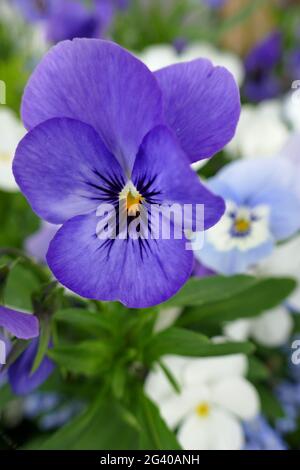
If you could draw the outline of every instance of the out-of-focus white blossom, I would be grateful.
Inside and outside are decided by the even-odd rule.
[[[287,300],[288,305],[293,309],[300,312],[300,255],[299,257],[300,249],[300,235],[283,244],[277,246],[270,257],[260,264],[259,269],[260,274],[272,276],[285,276],[294,278],[298,282],[298,286],[292,294]]]
[[[256,158],[273,157],[279,153],[289,136],[289,131],[282,118],[281,111],[281,106],[279,102],[275,100],[270,100],[257,105],[243,105],[241,115],[236,134],[232,141],[227,145],[227,149],[233,157]]]
[[[18,144],[25,134],[25,130],[20,121],[11,110],[1,104],[0,109],[0,180],[0,189],[7,191],[15,191],[19,189],[15,181],[12,171],[12,163],[15,151]]]
[[[173,325],[182,312],[182,308],[178,307],[171,307],[169,308],[163,309],[160,311],[155,324],[155,331],[158,332],[163,330]]]
[[[176,63],[189,61],[201,58],[209,59],[216,66],[222,66],[227,68],[233,75],[240,86],[244,77],[244,71],[243,66],[239,58],[234,54],[230,52],[218,50],[213,46],[207,43],[195,42],[197,43],[192,43],[185,48],[183,52],[179,54],[172,45],[164,44],[153,45],[145,49],[138,57],[148,66],[150,70],[154,71],[159,69]]]
[[[158,406],[162,416],[171,429],[178,429],[178,441],[184,449],[199,450],[238,450],[243,448],[244,442],[244,436],[241,421],[254,418],[259,413],[259,398],[253,385],[244,378],[247,370],[247,358],[243,355],[237,355],[208,358],[184,358],[176,356],[167,356],[161,360],[173,376],[180,388],[180,393],[176,393],[170,384],[162,370],[158,368],[150,373],[146,381],[146,393]]]
[[[257,317],[249,319],[240,319],[227,324],[224,329],[224,333],[227,337],[237,341],[244,341],[250,338],[252,338],[262,345],[269,347],[277,347],[286,344],[291,334],[293,326],[292,316],[284,306],[280,306],[272,310],[268,311]]]
[[[288,94],[284,100],[283,105],[283,116],[291,128],[296,131],[300,131],[300,87],[292,93]]]

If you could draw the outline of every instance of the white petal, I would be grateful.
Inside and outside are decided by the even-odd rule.
[[[283,113],[286,120],[287,120],[294,130],[299,131],[300,129],[300,124],[299,101],[299,89],[295,89],[292,93],[288,94],[284,102],[283,109]]]
[[[242,429],[237,419],[229,414],[221,410],[213,409],[210,415],[206,418],[201,418],[194,414],[190,415],[184,422],[180,428],[178,434],[178,438],[179,442],[184,449],[191,450],[238,450],[242,448],[244,442]]]
[[[159,405],[161,415],[171,429],[175,429],[185,417],[191,413],[194,413],[198,404],[205,402],[205,403],[209,403],[210,397],[210,392],[208,388],[202,385],[196,387],[192,387],[186,388],[179,394],[174,393]]]
[[[158,45],[154,45],[149,47],[145,49],[139,54],[137,56],[140,60],[144,62],[147,67],[152,71],[156,71],[157,70],[181,61],[174,47],[168,44],[160,44]]]
[[[9,161],[6,163],[1,162],[1,154],[0,157],[0,188],[5,191],[13,192],[19,190],[18,186],[15,181],[12,170],[12,161]]]
[[[10,109],[4,106],[0,106],[0,126],[1,130],[0,149],[0,153],[5,152],[14,152],[19,142],[25,134],[26,132],[20,121]]]
[[[196,172],[202,168],[207,162],[204,158],[203,160],[200,160],[195,162],[191,164],[191,168]]]
[[[223,329],[225,336],[236,341],[244,341],[248,339],[250,334],[251,327],[251,323],[252,322],[247,319],[240,319],[229,323],[225,325],[224,329]]]
[[[252,335],[255,340],[263,345],[271,347],[275,347],[283,345],[287,342],[291,334],[293,327],[293,323],[291,315],[283,305],[277,308],[267,312],[253,320],[252,327]]]
[[[299,255],[300,249],[300,235],[283,244],[278,246],[277,246],[270,257],[260,264],[257,270],[259,274],[265,275],[290,276],[296,279],[299,286],[291,295],[288,300],[289,305],[296,310],[300,310],[300,259]]]
[[[219,381],[226,377],[237,376],[241,376],[246,374],[248,366],[248,362],[246,356],[241,354],[237,354],[233,355],[203,358],[193,358],[187,363],[184,372],[184,382],[188,384],[194,384],[201,381],[207,383]]]
[[[233,156],[240,156],[246,158],[253,158],[272,157],[278,154],[288,138],[288,131],[281,118],[281,108],[280,103],[274,100],[270,100],[257,105],[243,105],[241,115],[236,134],[232,141],[228,144],[227,148]]]
[[[211,430],[211,435],[213,438],[211,448],[213,450],[241,450],[244,445],[244,435],[242,427],[239,421],[236,417],[229,413],[224,410],[215,410],[212,417],[213,419],[213,424]]]
[[[288,276],[296,277],[300,282],[300,257],[298,256],[300,249],[300,236],[297,236],[289,241],[277,246],[273,252],[264,262],[260,263],[259,268],[259,272],[263,274],[269,275]]]
[[[299,170],[300,160],[300,132],[296,132],[292,134],[279,153],[282,158],[287,160],[291,162],[294,167],[295,170]]]
[[[15,181],[12,171],[12,162],[16,148],[19,142],[25,134],[25,130],[21,123],[10,109],[0,105],[0,127],[1,131],[0,148],[0,188],[6,191],[15,191],[19,189]]]
[[[253,418],[259,413],[260,405],[259,398],[256,390],[252,384],[242,377],[229,377],[212,386],[211,391],[211,398],[214,403],[227,410],[233,413],[244,420]]]
[[[194,413],[189,415],[180,428],[178,432],[178,441],[183,449],[190,450],[207,450],[211,448],[211,436],[209,435],[209,431],[211,427],[211,417],[207,418],[200,418]]]
[[[174,390],[167,378],[165,374],[159,366],[156,366],[154,370],[148,374],[145,384],[145,391],[149,397],[157,403],[159,403],[163,400],[170,395],[173,396]],[[186,365],[187,359],[182,357],[176,356],[165,356],[162,360],[163,364],[167,367],[180,387],[184,386],[183,385],[183,375],[184,369]]]
[[[182,311],[182,308],[176,307],[172,307],[174,308],[163,309],[160,311],[155,324],[155,331],[158,332],[163,330],[171,326],[176,320],[180,315]]]

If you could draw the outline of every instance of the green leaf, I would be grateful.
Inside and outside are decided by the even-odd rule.
[[[55,320],[68,324],[86,332],[91,333],[95,335],[99,334],[103,334],[103,331],[110,332],[113,326],[111,322],[103,315],[99,313],[95,313],[81,308],[69,308],[67,309],[62,309],[57,311],[54,316]]]
[[[208,338],[196,332],[174,327],[172,327],[157,334],[151,338],[145,348],[145,359],[148,364],[156,360],[160,357],[166,355],[176,355],[194,357],[205,357],[232,354],[240,353],[249,354],[253,352],[254,346],[248,342],[241,343],[235,342],[218,343],[218,344],[210,342]]]
[[[4,372],[8,370],[8,369],[18,358],[25,350],[30,342],[27,340],[16,339],[13,344],[6,359],[6,364],[2,366],[1,372]]]
[[[251,382],[262,381],[268,379],[270,376],[270,371],[263,362],[254,356],[250,356],[248,359],[248,363],[249,365],[248,370],[247,377]]]
[[[109,350],[107,344],[96,340],[88,340],[75,345],[62,345],[49,350],[47,354],[50,357],[61,366],[67,370],[72,372],[89,376],[101,374],[101,370],[106,366],[109,358]]]
[[[41,450],[133,450],[137,448],[138,443],[136,430],[132,427],[122,418],[118,404],[108,397],[102,396],[84,412],[55,433],[38,447],[34,446],[30,448]]]
[[[7,264],[0,267],[0,302],[3,303],[4,301],[4,292],[7,281],[10,271],[9,265]]]
[[[10,306],[11,306],[25,310],[31,310],[32,308],[31,296],[34,291],[38,289],[39,285],[39,282],[31,271],[28,270],[21,266],[17,265],[11,270],[7,280],[6,287],[4,293],[5,303]]]
[[[139,410],[138,415],[142,430],[140,434],[140,449],[147,450],[179,450],[181,449],[178,443],[175,435],[167,426],[160,415],[157,407],[149,398],[145,396],[142,389],[139,394]]]
[[[289,296],[296,286],[296,282],[292,279],[286,278],[278,278],[258,279],[252,278],[252,282],[247,285],[247,282],[242,281],[244,287],[239,290],[230,289],[230,295],[225,295],[220,299],[221,294],[217,295],[215,300],[207,301],[199,307],[190,307],[186,313],[176,321],[179,326],[198,324],[203,321],[208,322],[221,323],[241,318],[248,318],[253,317],[273,308],[282,302]],[[236,281],[240,286],[240,280]],[[225,282],[224,288],[226,288]]]
[[[50,340],[51,334],[50,321],[49,317],[45,316],[45,317],[40,318],[40,332],[38,349],[32,366],[31,373],[32,374],[38,369],[42,362],[47,352]]]
[[[285,415],[284,411],[280,403],[274,395],[271,390],[260,384],[255,386],[259,394],[261,402],[262,411],[270,420],[281,418]]]
[[[1,219],[0,242],[0,246],[3,247],[7,246],[21,248],[26,238],[27,237],[38,229],[39,225],[39,219],[34,213],[23,195],[19,192],[16,193],[0,191],[0,209]],[[1,79],[9,85],[6,90],[8,94],[15,95],[13,83],[14,85],[16,83],[14,75],[5,77],[3,64],[0,60]],[[9,95],[7,95],[7,102],[9,106]],[[20,91],[20,97],[23,92],[23,87]],[[19,111],[19,103],[16,104]]]
[[[294,325],[293,330],[294,334],[296,334],[300,332],[300,312],[296,312],[298,313],[294,313],[292,319],[293,317],[293,323]]]
[[[7,384],[0,387],[0,412],[11,399],[12,401],[15,397],[12,392],[10,386]]]
[[[199,306],[218,301],[229,300],[232,296],[244,291],[257,283],[257,279],[251,276],[241,275],[227,277],[219,275],[203,278],[191,278],[176,295],[163,305],[166,306]]]
[[[176,393],[180,393],[181,391],[180,387],[175,378],[169,369],[162,361],[158,361],[158,363],[160,367],[164,373],[167,379],[173,388]]]
[[[117,399],[121,399],[124,393],[124,391],[126,383],[126,372],[127,372],[125,368],[118,364],[117,363],[111,372],[112,376],[112,382],[111,380],[112,390],[114,395]]]

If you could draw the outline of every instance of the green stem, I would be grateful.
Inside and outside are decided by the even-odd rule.
[[[50,281],[50,277],[44,268],[37,263],[31,258],[26,255],[20,250],[16,248],[6,247],[8,248],[0,248],[0,257],[5,256],[11,257],[11,258],[15,259],[16,263],[18,263],[30,268],[31,270],[40,281],[42,283],[47,283]]]

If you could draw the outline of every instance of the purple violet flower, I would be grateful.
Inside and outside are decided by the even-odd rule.
[[[0,326],[6,330],[12,335],[20,339],[24,339],[25,340],[37,337],[39,334],[39,323],[37,317],[31,314],[28,314],[18,311],[2,306],[0,306]]]
[[[116,210],[122,201],[124,210],[133,223],[141,212],[146,217],[154,204],[190,204],[193,208],[190,228],[194,228],[197,221],[195,206],[200,203],[205,206],[203,226],[206,230],[219,220],[224,210],[224,201],[205,188],[190,167],[191,162],[212,156],[224,146],[234,135],[240,111],[239,93],[233,78],[227,70],[221,67],[213,67],[209,61],[201,59],[168,67],[153,74],[139,60],[114,43],[98,40],[79,39],[71,42],[60,43],[47,54],[30,79],[23,98],[22,109],[23,120],[29,132],[18,146],[13,166],[16,180],[35,211],[48,222],[63,225],[51,242],[47,257],[49,267],[60,282],[81,296],[101,300],[118,300],[130,307],[147,307],[164,301],[176,293],[191,275],[194,259],[192,251],[186,249],[186,240],[182,232],[179,240],[172,234],[169,239],[131,238],[122,239],[119,225],[115,239],[100,240],[97,227],[99,223],[98,208],[106,202]],[[142,221],[141,232],[150,227]]]
[[[7,334],[3,334],[0,329],[0,387],[7,382],[7,371],[2,369],[2,365],[6,364],[6,360],[11,350],[11,341],[8,339]]]
[[[287,57],[285,61],[285,67],[287,74],[290,78],[292,80],[298,80],[300,76],[300,47],[299,47],[290,51],[287,55]]]
[[[64,40],[76,38],[96,38],[104,35],[113,17],[113,8],[111,3],[109,0],[105,0],[99,4],[99,2],[90,9],[80,2],[72,0],[64,0],[59,2],[59,5],[54,9],[47,22],[47,30],[46,34],[49,41],[53,43],[57,43]]]
[[[55,368],[55,365],[53,361],[47,357],[44,358],[37,370],[33,374],[31,371],[38,349],[39,339],[34,339],[29,346],[9,368],[8,371],[8,378],[13,391],[18,395],[25,395],[31,392],[41,385],[48,378]]]
[[[50,243],[54,236],[57,232],[60,226],[51,224],[43,221],[40,229],[35,233],[28,237],[25,241],[25,249],[27,253],[38,261],[46,264],[46,256]]]
[[[211,8],[217,9],[223,7],[227,1],[228,0],[202,0],[202,2],[206,5]]]
[[[42,20],[47,19],[54,9],[58,3],[63,0],[13,0],[13,4],[19,9],[25,19],[29,22],[34,22]]]
[[[39,335],[39,323],[37,317],[31,314],[28,314],[11,309],[6,307],[0,306],[0,333],[2,328],[12,335],[20,339],[29,340],[27,339],[35,338]],[[4,344],[4,353],[7,358],[9,352],[11,348],[11,342],[6,338],[8,337],[0,335],[0,341],[3,348]],[[7,372],[1,372],[1,364],[5,364],[5,361],[1,360],[0,365],[0,384],[6,381]],[[37,338],[33,341],[38,341]]]
[[[218,273],[229,275],[243,273],[271,254],[277,241],[286,240],[297,232],[300,228],[300,201],[298,196],[291,188],[290,180],[291,170],[290,164],[282,158],[278,158],[242,160],[231,163],[224,168],[214,177],[208,181],[208,187],[224,198],[226,205],[225,213],[219,223],[205,233],[204,242],[202,234],[196,236],[194,245],[195,255],[202,264]]]
[[[68,39],[79,38],[94,38],[101,37],[105,35],[113,19],[115,10],[119,5],[117,1],[111,0],[93,0],[88,7],[83,0],[14,0],[16,5],[21,11],[25,19],[32,22],[43,20],[45,24],[47,38],[50,42],[55,43]]]
[[[252,49],[245,60],[245,65],[246,77],[244,87],[244,93],[247,99],[251,101],[258,102],[276,97],[280,91],[280,81],[275,75],[274,71],[281,59],[282,53],[282,40],[281,35],[277,30],[269,35]]]

